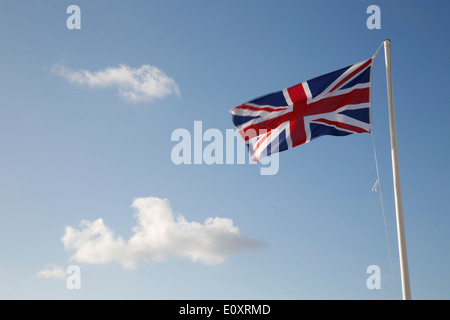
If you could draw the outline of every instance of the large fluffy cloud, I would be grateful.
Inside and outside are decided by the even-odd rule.
[[[121,65],[117,67],[109,67],[102,70],[92,72],[88,70],[73,71],[63,66],[55,65],[52,69],[53,73],[61,76],[71,82],[79,85],[83,85],[94,88],[98,87],[105,88],[109,87],[116,88],[120,96],[125,100],[133,103],[148,102],[158,98],[162,98],[174,94],[179,96],[179,89],[174,79],[170,78],[162,71],[155,66],[143,65],[139,68],[132,68],[126,65]]]
[[[113,261],[117,261],[127,268],[133,268],[138,261],[163,261],[171,257],[180,256],[207,264],[215,264],[223,262],[229,254],[239,253],[243,251],[256,249],[266,246],[264,242],[251,239],[242,235],[230,219],[217,217],[206,219],[204,223],[190,222],[180,215],[175,217],[167,199],[152,197],[136,198],[131,205],[136,211],[135,217],[138,223],[133,229],[133,235],[127,240],[115,235],[113,230],[105,225],[101,218],[94,221],[82,221],[79,229],[71,227],[66,228],[62,241],[66,249],[75,251],[71,258],[79,262],[92,263],[105,263]]]

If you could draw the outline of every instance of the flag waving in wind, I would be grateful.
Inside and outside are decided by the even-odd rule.
[[[274,153],[283,151],[308,142],[323,135],[343,136],[355,133],[371,132],[371,77],[373,58],[372,58],[315,78],[280,91],[263,96],[238,106],[231,110],[232,120],[246,143],[252,155],[253,160],[258,161],[263,157]]]

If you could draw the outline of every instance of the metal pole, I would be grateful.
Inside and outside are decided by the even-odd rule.
[[[389,117],[390,133],[392,162],[393,170],[393,177],[395,200],[397,227],[400,263],[402,286],[403,298],[405,300],[411,300],[411,293],[409,275],[405,230],[404,224],[403,207],[401,189],[398,153],[395,118],[392,79],[391,68],[390,39],[384,40],[385,60],[386,68],[387,90],[388,95]]]

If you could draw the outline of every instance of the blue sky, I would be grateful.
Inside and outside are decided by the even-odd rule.
[[[372,118],[395,281],[392,277],[379,194],[371,191],[376,175],[371,135],[367,134],[322,138],[279,154],[279,173],[263,176],[255,164],[176,165],[171,161],[172,131],[183,127],[193,133],[194,121],[202,121],[203,128],[233,129],[229,110],[238,104],[371,57],[385,38],[392,40],[392,65],[401,175],[412,294],[416,299],[449,299],[450,231],[449,120],[449,3],[445,1],[373,1],[85,1],[4,1],[0,13],[0,148],[0,298],[5,299],[396,299],[401,293],[391,165],[384,55],[381,49],[374,63],[372,91]],[[381,8],[381,30],[368,30],[366,8],[373,3]],[[74,4],[81,8],[81,30],[67,29],[67,6]],[[81,269],[81,289],[67,289],[65,271],[72,264]],[[381,271],[381,290],[368,290],[366,268],[377,264]],[[138,70],[157,82],[144,87],[123,79]],[[148,230],[145,223],[157,210],[161,215]],[[153,248],[143,247],[144,239],[154,239]],[[173,232],[157,237],[166,226]],[[89,238],[86,232],[104,232]]]

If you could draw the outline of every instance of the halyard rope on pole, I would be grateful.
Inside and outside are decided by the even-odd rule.
[[[394,271],[391,252],[390,245],[385,214],[382,195],[381,189],[380,178],[379,174],[377,158],[375,144],[373,131],[372,129],[371,137],[372,135],[372,140],[374,156],[377,176],[377,180],[372,188],[372,191],[378,192],[379,190],[379,195],[381,204],[382,214],[384,223],[387,245],[389,258],[391,271],[392,275],[395,294],[396,299],[398,300],[398,295],[395,276]]]

